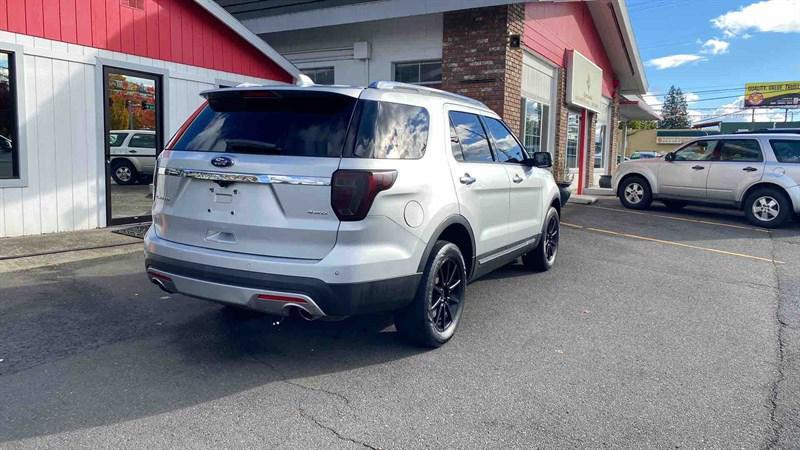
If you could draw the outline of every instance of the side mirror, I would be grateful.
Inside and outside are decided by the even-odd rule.
[[[671,153],[667,153],[664,158],[666,162],[671,162],[675,160],[675,156],[674,152],[669,152]]]
[[[552,167],[552,155],[548,152],[534,152],[531,158],[526,159],[522,162],[525,166],[530,167],[547,168]]]

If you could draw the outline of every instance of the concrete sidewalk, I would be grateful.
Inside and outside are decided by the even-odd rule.
[[[125,226],[84,231],[68,232],[30,236],[6,238],[0,238],[0,273],[22,270],[38,267],[135,252],[142,250],[142,240],[137,238],[119,234],[112,232]]]

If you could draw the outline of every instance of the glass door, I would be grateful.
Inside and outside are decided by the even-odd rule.
[[[104,67],[105,160],[106,164],[106,185],[107,221],[109,225],[146,221],[150,220],[152,201],[150,186],[157,156],[162,148],[162,125],[161,76],[111,67]]]

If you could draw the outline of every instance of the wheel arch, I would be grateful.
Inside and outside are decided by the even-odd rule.
[[[446,240],[453,243],[459,247],[465,260],[468,280],[471,278],[475,268],[476,250],[475,239],[473,230],[466,218],[460,215],[451,215],[444,220],[434,231],[423,252],[417,271],[420,272],[424,271],[425,267],[435,243],[439,240]]]
[[[651,176],[649,176],[643,172],[631,172],[624,175],[617,184],[617,188],[615,193],[619,198],[620,192],[623,188],[626,181],[633,177],[639,177],[644,179],[648,183],[650,190],[652,194],[656,194],[656,185],[653,180]]]
[[[789,202],[792,210],[795,206],[793,202],[792,198],[787,189],[780,185],[779,184],[767,181],[759,181],[746,189],[743,194],[739,205],[741,209],[745,209],[745,204],[749,196],[756,190],[760,188],[770,188],[775,189],[782,193],[786,198]]]

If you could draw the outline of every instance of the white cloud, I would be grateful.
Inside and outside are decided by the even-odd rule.
[[[702,44],[702,48],[701,53],[709,53],[713,55],[717,55],[727,53],[730,43],[726,41],[715,38],[711,38]]]
[[[748,33],[746,33],[741,36],[741,37],[743,40],[747,40],[752,38],[752,35]]]
[[[711,20],[713,26],[723,31],[725,37],[733,37],[750,31],[791,33],[800,32],[800,0],[764,0],[742,7],[738,10],[728,12]]]
[[[684,95],[687,102],[695,102],[699,100],[700,98],[700,96],[692,92],[688,92]]]
[[[678,67],[690,63],[704,60],[705,58],[701,56],[693,54],[676,54],[652,59],[647,61],[646,65],[654,67],[659,70]]]
[[[701,122],[705,120],[710,119],[726,122],[751,122],[754,118],[756,122],[768,122],[775,121],[782,122],[784,118],[784,113],[778,110],[772,109],[755,109],[755,113],[750,109],[743,109],[744,97],[740,96],[736,100],[720,106],[712,112],[695,115],[690,113],[693,122]]]

